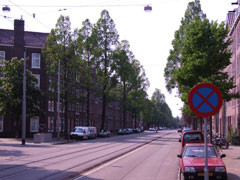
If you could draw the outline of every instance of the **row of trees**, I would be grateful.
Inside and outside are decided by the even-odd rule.
[[[69,17],[60,16],[55,29],[53,29],[47,39],[46,45],[43,49],[43,53],[46,61],[48,75],[54,79],[53,84],[56,88],[56,76],[58,69],[58,63],[60,60],[61,68],[61,99],[65,99],[64,100],[66,110],[69,102],[73,103],[80,100],[72,95],[70,97],[70,87],[74,87],[77,89],[86,88],[87,122],[89,122],[89,98],[90,92],[95,92],[96,97],[101,97],[102,103],[102,108],[101,129],[104,129],[106,109],[108,103],[112,101],[119,101],[121,105],[123,114],[123,128],[126,128],[126,112],[130,110],[135,120],[148,116],[152,116],[152,118],[144,118],[145,120],[151,122],[153,118],[157,122],[163,121],[164,117],[156,117],[160,114],[156,112],[153,117],[151,114],[148,97],[146,91],[149,85],[148,79],[147,79],[143,68],[130,50],[130,46],[127,40],[119,41],[119,36],[114,22],[109,15],[108,11],[104,10],[96,24],[92,24],[87,18],[82,24],[82,28],[74,30],[73,34],[70,30],[71,23],[70,22]],[[173,119],[169,107],[166,108],[158,109],[159,112],[167,114],[165,118],[169,119]],[[65,120],[67,121],[69,113],[65,113]],[[67,132],[67,122],[66,123],[65,132]]]
[[[86,116],[88,125],[90,125],[89,117],[90,111],[90,94],[94,94],[95,98],[101,98],[102,106],[101,130],[105,127],[106,108],[108,103],[112,101],[116,101],[120,102],[123,115],[123,128],[126,128],[126,113],[131,112],[135,121],[142,119],[146,121],[150,124],[168,126],[175,126],[175,122],[172,116],[171,111],[165,101],[165,97],[157,88],[150,101],[146,92],[149,83],[142,66],[131,51],[128,41],[124,40],[119,43],[119,36],[113,20],[111,18],[108,11],[104,10],[96,24],[92,24],[87,18],[82,24],[82,28],[71,31],[71,24],[68,16],[60,16],[57,22],[55,29],[52,29],[46,41],[46,45],[43,47],[42,52],[45,62],[46,70],[50,80],[50,89],[54,89],[54,91],[42,92],[36,85],[37,81],[31,73],[27,70],[27,116],[28,118],[37,113],[42,112],[40,108],[40,102],[42,95],[51,100],[57,101],[58,72],[60,66],[60,74],[61,90],[60,94],[61,104],[64,104],[65,112],[65,134],[67,138],[69,133],[68,120],[68,104],[81,102],[83,98],[86,104]],[[1,72],[0,85],[0,102],[0,114],[4,115],[9,114],[15,116],[19,128],[20,122],[22,102],[22,84],[23,60],[18,60],[15,58],[10,61],[6,61],[4,66],[1,66]],[[84,89],[85,93],[78,96],[80,89]]]

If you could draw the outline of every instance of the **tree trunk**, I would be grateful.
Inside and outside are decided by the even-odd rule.
[[[125,130],[126,126],[126,83],[124,80],[123,85],[123,127]]]
[[[88,87],[87,89],[87,126],[90,126],[90,117],[89,119],[90,113],[90,91]]]
[[[102,104],[102,119],[101,126],[101,130],[104,129],[105,125],[105,121],[106,107],[106,96],[105,92],[106,88],[106,84],[103,89]]]

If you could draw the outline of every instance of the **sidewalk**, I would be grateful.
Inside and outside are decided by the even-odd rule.
[[[228,180],[240,180],[240,146],[238,146],[230,145],[228,149],[226,149],[222,150],[222,153],[227,155],[226,156],[223,160],[226,166],[228,175]]]
[[[53,138],[52,141],[38,143],[34,143],[34,139],[33,138],[29,138],[25,139],[25,144],[29,144],[34,145],[32,144],[41,145],[41,144],[44,145],[48,144],[51,145],[64,144],[74,142],[74,140],[69,140],[69,141],[62,137],[58,140],[57,138]],[[0,145],[1,147],[1,143],[17,144],[20,143],[18,144],[22,145],[22,139],[18,138],[19,139],[13,138],[0,138]]]

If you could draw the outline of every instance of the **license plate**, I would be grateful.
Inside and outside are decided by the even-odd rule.
[[[204,176],[204,173],[198,173],[198,176]],[[213,173],[209,173],[209,176],[213,176]]]

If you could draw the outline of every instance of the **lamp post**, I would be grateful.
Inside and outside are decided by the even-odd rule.
[[[23,75],[23,94],[22,109],[22,145],[25,145],[26,128],[26,52],[24,49],[24,60]]]
[[[57,89],[58,93],[57,91],[58,95],[57,110],[57,140],[61,139],[60,138],[60,60],[58,60],[58,85]]]
[[[5,12],[10,12],[10,8],[7,6],[3,7],[2,6],[2,11]]]

